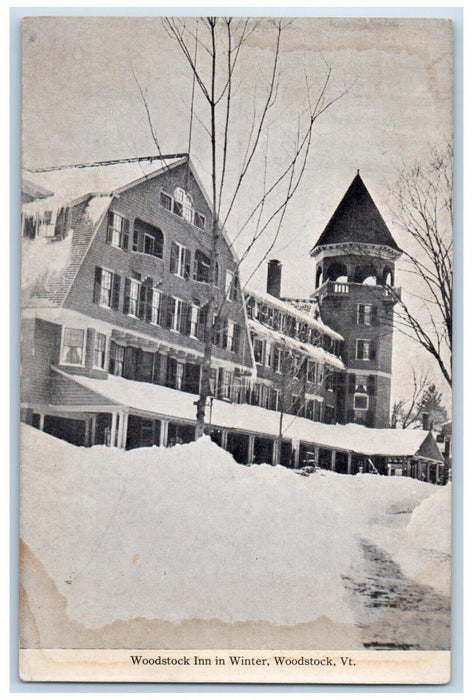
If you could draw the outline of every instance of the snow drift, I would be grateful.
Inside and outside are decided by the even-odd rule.
[[[406,478],[369,475],[350,476],[321,471],[305,478],[285,468],[260,465],[249,468],[236,464],[231,456],[204,437],[196,443],[169,448],[145,448],[126,453],[106,447],[78,448],[22,425],[21,531],[23,539],[42,563],[67,601],[69,616],[94,629],[115,620],[139,617],[172,621],[217,618],[225,622],[264,620],[285,626],[326,616],[337,622],[353,621],[341,576],[350,569],[364,569],[359,539],[380,531],[382,519],[400,511],[415,511],[408,529],[427,531],[435,518],[446,518],[444,488]]]

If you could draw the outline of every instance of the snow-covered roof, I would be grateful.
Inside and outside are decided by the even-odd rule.
[[[271,328],[253,319],[248,319],[247,323],[250,330],[275,340],[281,345],[288,347],[311,356],[315,360],[321,362],[325,362],[339,369],[345,369],[345,366],[341,359],[321,348],[315,346],[308,342],[304,343],[281,332]]]
[[[170,168],[185,162],[187,158],[181,157],[162,160],[153,159],[124,162],[114,162],[102,165],[76,166],[68,166],[46,171],[36,171],[24,170],[24,176],[29,182],[51,191],[55,195],[37,201],[26,203],[23,207],[23,212],[33,214],[39,210],[57,209],[60,205],[75,202],[89,194],[106,195],[119,192],[123,188],[154,176]]]
[[[308,314],[298,309],[291,304],[269,294],[264,292],[245,287],[244,293],[251,296],[264,303],[272,306],[283,312],[291,315],[299,320],[337,340],[344,340],[343,336],[338,333],[321,321],[312,317]]]
[[[283,437],[305,441],[329,448],[353,452],[366,455],[378,455],[406,457],[414,456],[420,452],[423,445],[431,436],[428,431],[402,429],[374,429],[355,424],[343,425],[329,425],[290,415],[283,415]],[[196,414],[196,395],[190,394],[159,385],[147,384],[110,375],[107,380],[67,374],[56,369],[57,373],[107,399],[117,405],[180,420],[194,421]],[[216,427],[241,430],[275,437],[279,435],[280,416],[279,412],[245,404],[234,404],[214,399],[212,411],[212,425]],[[437,461],[442,461],[439,449]]]

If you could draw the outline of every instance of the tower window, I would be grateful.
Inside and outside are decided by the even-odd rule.
[[[372,312],[373,308],[371,304],[357,304],[357,324],[361,325],[372,326]]]
[[[374,341],[363,339],[356,339],[356,360],[376,360],[376,349]]]
[[[355,394],[354,397],[354,409],[356,410],[360,410],[364,411],[368,410],[368,404],[369,400],[367,394]]]

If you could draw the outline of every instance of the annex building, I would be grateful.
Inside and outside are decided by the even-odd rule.
[[[269,260],[266,292],[240,288],[238,260],[225,233],[220,236],[215,278],[210,280],[211,205],[187,154],[173,155],[24,172],[22,219],[22,374],[21,397],[22,419],[36,428],[78,445],[104,444],[123,449],[188,442],[195,438],[195,404],[199,391],[210,284],[220,312],[213,322],[212,392],[207,409],[208,433],[241,463],[265,462],[297,468],[315,462],[325,468],[351,473],[364,470],[407,474],[437,482],[443,479],[443,460],[430,432],[388,430],[391,374],[393,309],[398,291],[394,286],[395,262],[401,253],[358,174],[311,252],[315,259],[315,289],[304,300],[281,297],[281,264]]]

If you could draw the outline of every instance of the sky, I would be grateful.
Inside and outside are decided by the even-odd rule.
[[[279,236],[270,254],[283,262],[283,295],[302,297],[313,293],[315,270],[309,252],[358,170],[400,247],[413,252],[412,244],[395,221],[391,191],[403,166],[426,159],[432,148],[452,139],[452,35],[449,21],[433,19],[355,19],[297,18],[288,23],[282,35],[277,95],[261,137],[260,146],[226,228],[240,256],[254,232],[250,227],[240,232],[242,223],[267,184],[285,167],[293,152],[298,129],[306,124],[308,100],[316,101],[330,66],[326,100],[337,99],[315,122],[309,154],[299,189],[289,203]],[[188,151],[192,78],[188,65],[159,18],[31,17],[23,23],[23,164],[36,167],[156,154],[138,84],[146,95],[153,126],[163,153]],[[224,213],[241,166],[255,115],[261,113],[271,72],[276,34],[273,21],[261,20],[240,53],[234,80],[234,99],[231,113],[228,176],[223,198]],[[448,390],[428,356],[396,332],[393,363],[393,400],[408,395],[413,367],[426,369],[447,397]],[[204,127],[208,119],[207,106],[196,88],[190,156],[208,193],[211,188],[209,139]],[[261,264],[275,229],[270,226],[242,265],[242,283],[251,277],[250,286],[265,289],[266,263]],[[400,259],[396,281],[415,305],[417,288],[404,260]],[[206,53],[200,48],[197,55],[199,69],[206,74]],[[203,21],[199,21],[199,40],[203,43],[208,39]]]

